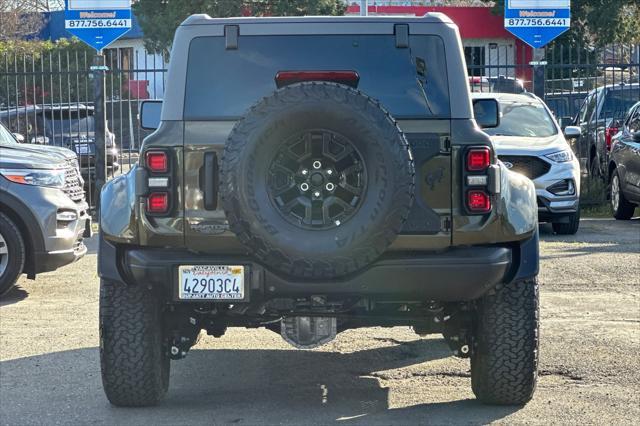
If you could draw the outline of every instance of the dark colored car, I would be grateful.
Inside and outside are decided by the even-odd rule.
[[[76,155],[66,148],[23,144],[18,143],[10,132],[0,123],[0,295],[9,291],[21,274],[26,273],[32,280],[39,273],[51,271],[81,258],[87,251],[82,239],[91,235],[91,219],[89,215]]]
[[[581,127],[581,134],[575,146],[576,155],[580,160],[582,169],[587,169],[590,176],[596,178],[605,178],[607,169],[612,138],[618,131],[626,114],[630,107],[640,100],[640,83],[626,84],[619,84],[603,86],[590,92],[583,103],[573,125]]]
[[[621,220],[627,220],[631,218],[636,207],[640,205],[640,102],[637,102],[629,111],[618,134],[613,137],[611,152],[609,157],[608,174],[610,190],[610,197],[614,218]]]
[[[0,120],[13,132],[23,135],[26,143],[59,146],[70,149],[78,155],[81,172],[85,182],[95,182],[95,130],[94,107],[89,105],[81,104],[59,105],[51,105],[20,107],[0,112]],[[119,154],[115,142],[115,135],[107,130],[106,150],[107,172],[112,174],[119,169]]]
[[[546,94],[544,98],[545,102],[558,121],[562,129],[574,122],[580,108],[589,92],[584,92],[567,92]]]
[[[498,160],[490,137],[477,126],[496,127],[500,118],[496,99],[471,101],[458,28],[446,16],[437,13],[418,18],[380,17],[213,18],[195,14],[177,28],[163,103],[143,102],[140,122],[156,130],[144,140],[138,165],[107,183],[102,192],[98,265],[101,282],[100,320],[102,380],[107,397],[114,405],[139,406],[157,404],[168,389],[170,361],[185,357],[202,330],[220,338],[229,327],[264,327],[299,349],[309,349],[327,343],[343,330],[372,326],[412,326],[418,335],[442,334],[456,355],[471,358],[471,385],[478,399],[491,404],[524,404],[532,397],[537,379],[538,317],[538,224],[535,186],[528,178],[508,170]]]

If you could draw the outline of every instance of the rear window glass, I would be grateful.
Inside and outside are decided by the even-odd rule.
[[[611,118],[620,119],[624,117],[629,109],[640,99],[640,89],[631,87],[627,88],[623,88],[615,90],[610,90],[606,93],[604,101],[599,114],[599,118]]]
[[[396,48],[394,35],[354,35],[298,36],[240,36],[238,50],[225,50],[225,37],[203,37],[194,39],[190,46],[186,88],[185,120],[229,119],[241,117],[254,103],[276,90],[275,76],[279,71],[356,70],[360,76],[359,89],[378,100],[397,118],[448,118],[450,114],[448,86],[443,40],[436,36],[410,36],[410,49]]]

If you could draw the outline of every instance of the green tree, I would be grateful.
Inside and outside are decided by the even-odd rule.
[[[145,46],[149,51],[165,53],[169,51],[173,38],[176,29],[182,21],[192,14],[205,13],[213,17],[250,16],[291,16],[314,15],[342,15],[346,9],[346,3],[340,0],[210,0],[139,0],[132,6],[145,35]]]
[[[612,43],[640,43],[640,2],[636,0],[571,0],[571,28],[556,41],[560,43],[566,42],[587,45],[601,46]],[[502,15],[504,10],[504,0],[482,0],[488,3],[494,3],[494,13]]]

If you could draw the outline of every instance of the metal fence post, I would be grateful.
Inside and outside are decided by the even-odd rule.
[[[545,51],[544,47],[539,49],[533,49],[533,86],[534,94],[540,98],[544,100],[545,92],[545,67],[546,63],[545,58]]]
[[[101,51],[94,59],[94,64],[91,68],[93,81],[93,92],[95,128],[95,147],[96,151],[95,160],[95,171],[96,175],[95,184],[95,204],[99,209],[99,195],[102,188],[106,181],[106,173],[107,169],[106,162],[106,103],[105,95],[106,89],[106,72],[108,69],[105,64],[105,57]]]

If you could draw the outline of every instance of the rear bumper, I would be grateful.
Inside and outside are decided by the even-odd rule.
[[[538,241],[536,232],[530,240],[511,246],[482,246],[455,248],[439,253],[414,252],[391,254],[378,260],[366,269],[352,276],[329,281],[300,281],[276,275],[250,258],[241,256],[201,255],[182,250],[118,247],[101,238],[99,256],[99,274],[103,279],[136,285],[150,286],[164,293],[167,298],[176,300],[179,265],[216,264],[245,265],[248,300],[266,300],[275,298],[317,295],[344,297],[352,296],[377,298],[387,300],[406,300],[417,301],[432,300],[445,302],[475,300],[497,284],[536,275],[538,268]]]

